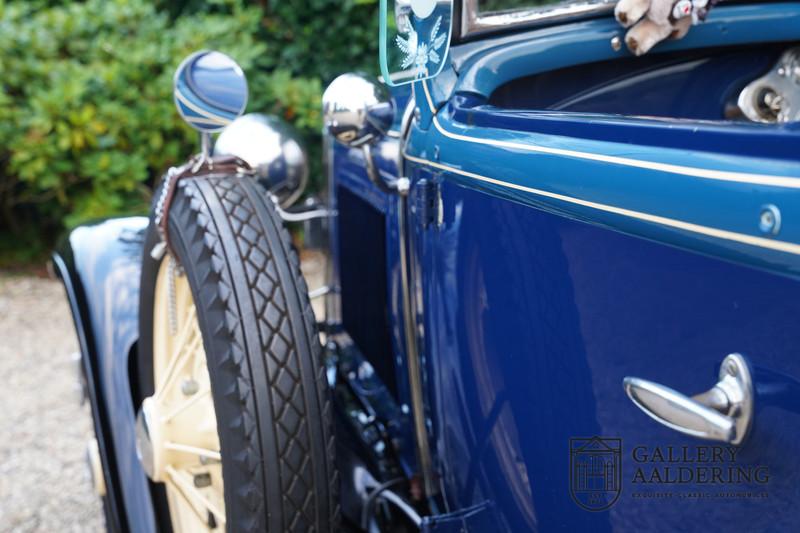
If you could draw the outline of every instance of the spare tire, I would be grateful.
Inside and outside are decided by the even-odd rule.
[[[338,478],[334,462],[331,403],[317,330],[306,287],[290,239],[265,190],[250,178],[215,175],[180,180],[168,216],[168,233],[175,258],[152,259],[150,252],[158,239],[152,218],[145,244],[141,285],[138,374],[142,396],[146,396],[137,418],[137,442],[147,472],[160,489],[154,492],[156,513],[176,531],[196,530],[201,524],[211,530],[223,524],[228,531],[336,531],[339,519]],[[199,340],[192,348],[174,347],[192,336],[189,324],[174,331],[177,309],[188,310],[185,316],[199,328],[208,374],[209,402],[188,397],[187,408],[165,405],[165,399],[203,393],[203,373],[192,374],[184,352],[202,362]],[[194,429],[214,418],[220,450],[204,451],[196,442],[218,442]],[[164,351],[179,362],[154,365]],[[180,412],[165,426],[165,412]],[[183,286],[189,286],[180,303],[175,301]],[[182,387],[182,393],[157,388]],[[163,500],[162,481],[166,487],[168,505]],[[221,465],[221,481],[213,464]],[[183,372],[178,380],[172,373]]]

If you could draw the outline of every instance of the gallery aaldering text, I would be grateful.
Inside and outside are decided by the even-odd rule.
[[[631,483],[640,484],[768,484],[770,475],[768,466],[762,465],[736,464],[739,448],[727,446],[671,446],[659,447],[637,446],[632,449],[631,456],[637,466]]]

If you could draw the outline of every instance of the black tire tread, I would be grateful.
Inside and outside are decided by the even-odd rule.
[[[200,318],[213,381],[226,387],[216,399],[219,426],[224,419],[229,437],[223,437],[223,467],[227,488],[229,472],[235,472],[235,491],[225,490],[229,531],[333,531],[339,520],[338,477],[335,467],[331,404],[315,321],[298,261],[287,232],[262,188],[250,179],[227,176],[212,176],[182,180],[170,211],[169,229],[171,243],[182,242],[184,249],[176,249],[182,261],[191,261],[199,293],[195,295]]]

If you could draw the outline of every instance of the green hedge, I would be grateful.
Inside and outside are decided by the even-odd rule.
[[[339,72],[357,69],[375,70],[376,0],[360,1],[309,0],[301,3],[276,1],[250,4],[230,1],[149,2],[144,0],[89,0],[85,2],[0,2],[0,264],[23,260],[46,250],[63,230],[89,219],[146,210],[153,181],[166,167],[181,161],[198,148],[196,134],[181,122],[173,106],[171,94],[172,74],[181,59],[196,49],[218,49],[234,57],[247,72],[251,97],[249,110],[275,113],[291,121],[304,136],[312,158],[313,177],[319,178],[320,97],[324,85]]]

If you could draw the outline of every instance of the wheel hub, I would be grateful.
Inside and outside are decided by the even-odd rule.
[[[136,440],[137,454],[145,472],[149,478],[155,482],[163,482],[162,461],[164,453],[162,436],[163,432],[156,414],[157,407],[153,397],[149,397],[144,400],[136,420]]]

